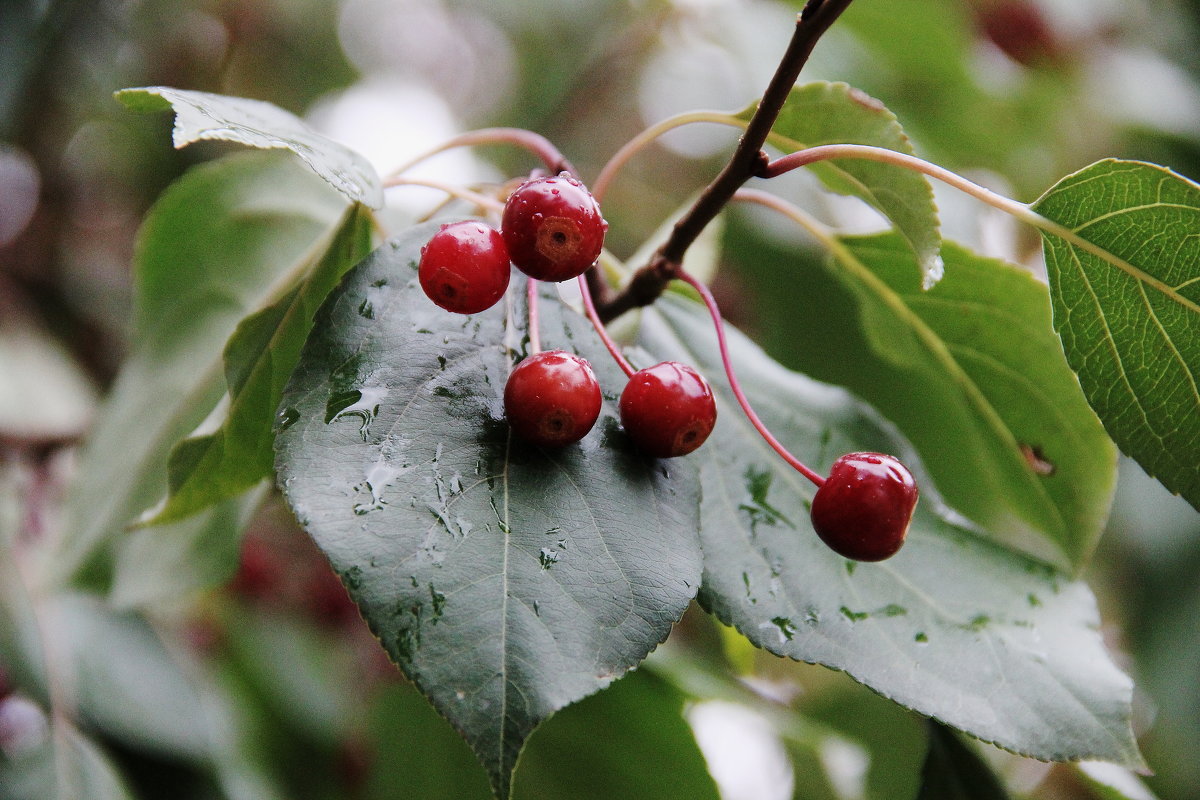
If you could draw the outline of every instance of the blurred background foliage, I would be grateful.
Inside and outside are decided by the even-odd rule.
[[[6,0],[0,7],[0,536],[4,544],[5,619],[0,626],[0,686],[15,686],[22,703],[0,716],[0,798],[36,798],[67,769],[84,797],[201,798],[484,798],[487,783],[463,744],[386,661],[334,577],[279,504],[268,499],[253,519],[240,551],[224,544],[208,555],[220,586],[121,614],[84,594],[34,598],[23,593],[19,538],[54,523],[54,488],[130,347],[131,258],[139,220],[161,190],[191,165],[228,152],[218,144],[171,150],[169,115],[131,115],[110,98],[121,87],[162,84],[270,100],[365,153],[382,172],[460,130],[490,125],[526,126],[551,138],[589,178],[628,137],[669,114],[699,108],[740,109],[756,98],[773,70],[801,3],[753,0]],[[880,99],[899,115],[919,154],[1028,202],[1061,177],[1102,157],[1141,158],[1200,179],[1200,0],[858,0],[820,44],[803,78],[847,81]],[[973,749],[832,672],[763,655],[698,613],[636,674],[553,718],[534,736],[516,776],[518,797],[915,798],[927,752],[970,773],[981,756],[1017,796],[1044,798],[1139,797],[1107,793],[1090,773]],[[1200,779],[1200,516],[1125,462],[1108,532],[1087,577],[1100,598],[1106,640],[1135,681],[1138,734],[1155,775],[1145,781],[1160,798],[1193,798]],[[803,289],[774,291],[787,274],[820,254],[771,220],[731,213],[716,287],[726,310],[784,364],[797,364],[799,351],[777,322],[802,311]],[[734,139],[726,130],[677,130],[623,171],[606,199],[611,249],[623,257],[710,178]],[[1040,270],[1037,238],[982,206],[937,189],[946,236]],[[483,148],[446,154],[424,168],[444,181],[470,183],[520,174],[531,167],[520,152]],[[74,716],[56,712],[46,666],[23,654],[37,634],[75,655]],[[789,177],[773,185],[829,221],[855,231],[877,224],[858,207],[819,195],[803,177]],[[437,196],[401,188],[388,198],[401,217],[436,204]],[[45,601],[54,609],[40,633],[29,629],[26,604]]]

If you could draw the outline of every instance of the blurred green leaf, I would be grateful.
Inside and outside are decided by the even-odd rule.
[[[279,482],[296,517],[324,551],[388,653],[464,736],[487,768],[498,796],[508,796],[510,775],[523,742],[538,723],[562,707],[602,688],[634,666],[667,635],[695,592],[700,573],[693,474],[685,463],[668,468],[638,456],[619,433],[611,394],[596,428],[579,444],[548,453],[512,439],[502,411],[502,387],[525,340],[524,282],[516,282],[503,303],[476,316],[451,315],[430,304],[415,279],[419,250],[437,226],[426,223],[388,242],[356,267],[326,303],[285,393],[276,445]],[[619,386],[623,379],[586,321],[547,293],[541,307],[541,341],[548,347],[577,348],[588,356],[603,386]]]
[[[633,671],[600,693],[586,699],[551,718],[537,730],[521,758],[516,775],[514,797],[518,800],[552,798],[647,800],[675,797],[691,800],[717,800],[718,793],[694,737],[683,716],[685,696],[663,680],[644,670]]]
[[[13,437],[19,440],[74,439],[85,431],[96,406],[96,389],[67,351],[39,327],[19,318],[4,320],[0,327],[0,375],[6,376],[0,383],[0,437]]]
[[[329,747],[337,745],[352,727],[357,706],[352,693],[358,679],[352,651],[327,632],[283,614],[244,609],[228,620],[229,647],[245,679],[252,685],[292,736],[302,735]]]
[[[134,800],[125,780],[111,760],[96,743],[82,733],[66,717],[59,717],[52,723],[52,732],[42,747],[10,761],[0,762],[0,800],[130,800]]]
[[[870,800],[908,800],[915,797],[920,785],[921,767],[927,756],[928,744],[925,720],[852,681],[844,681],[814,695],[800,698],[800,711],[806,719],[823,725],[861,748],[868,760],[863,778],[864,796]],[[827,756],[828,744],[822,754]]]
[[[285,384],[297,362],[318,307],[346,271],[370,251],[371,218],[362,205],[355,205],[348,210],[342,223],[318,251],[311,269],[300,285],[272,305],[242,320],[224,350],[225,376],[231,403],[223,425],[214,433],[183,440],[173,448],[168,461],[169,495],[163,507],[145,524],[154,525],[177,521],[218,501],[238,495],[270,475],[273,462],[273,420]]]
[[[1115,482],[1116,451],[1082,395],[1052,330],[1046,288],[1024,270],[994,259],[983,258],[948,241],[942,250],[947,274],[937,286],[923,292],[908,248],[894,233],[829,241],[835,252],[829,259],[805,259],[803,254],[754,249],[741,253],[745,274],[768,290],[783,279],[803,288],[803,313],[796,313],[794,300],[776,292],[763,294],[763,320],[768,320],[778,356],[813,377],[843,385],[874,405],[912,441],[946,502],[1006,542],[1063,568],[1078,569],[1087,561],[1102,531]]]
[[[690,800],[716,800],[718,794],[683,714],[684,695],[655,675],[641,669],[630,673],[605,690],[561,711],[537,729],[522,755],[514,778],[513,797],[519,800],[535,798],[572,798],[579,800],[686,798]],[[413,688],[396,686],[388,689],[377,698],[371,716],[372,748],[377,756],[367,795],[372,800],[410,796],[424,800],[483,800],[491,795],[486,781],[467,747]]]
[[[1043,233],[1056,329],[1087,398],[1117,445],[1168,488],[1200,508],[1200,344],[1200,186],[1162,167],[1139,162],[1104,160],[1063,179],[1032,205],[1032,209],[1062,228]]]
[[[895,116],[879,101],[845,84],[820,82],[793,88],[768,138],[768,143],[786,152],[790,152],[819,145],[840,143],[870,145],[910,154],[914,152]],[[915,255],[922,281],[931,285],[941,277],[939,224],[931,187],[923,175],[891,165],[858,160],[816,163],[810,166],[830,188],[840,193],[859,197],[889,218]],[[756,110],[756,105],[742,112],[741,118],[748,120]]]
[[[813,488],[760,441],[724,386],[717,388],[720,418],[710,442],[693,458],[700,462],[702,487],[701,531],[705,568],[700,600],[714,615],[772,653],[840,669],[891,700],[1018,753],[1050,760],[1095,758],[1137,766],[1142,763],[1130,729],[1131,682],[1109,660],[1097,630],[1095,601],[1085,583],[1070,581],[1044,565],[948,523],[938,515],[929,493],[918,506],[905,547],[893,558],[877,564],[849,563],[824,546],[812,530],[808,514]],[[907,457],[908,446],[844,393],[785,370],[734,331],[730,351],[746,392],[768,426],[792,450],[823,472],[841,452],[877,449]],[[667,296],[643,314],[643,345],[658,358],[684,359],[711,376],[721,371],[709,320],[698,305]]]
[[[971,746],[963,742],[955,732],[935,722],[929,722],[929,749],[922,773],[921,788],[916,800],[1008,800],[1009,795],[997,777]]]
[[[173,143],[177,149],[201,140],[224,140],[258,148],[285,148],[291,150],[313,171],[353,203],[361,203],[376,209],[383,207],[382,183],[373,166],[363,156],[341,144],[315,132],[296,116],[270,103],[243,98],[159,86],[124,89],[114,94],[127,108],[140,112],[175,111]]]
[[[220,351],[242,318],[290,289],[309,265],[310,248],[338,222],[346,206],[339,195],[290,160],[266,153],[238,154],[190,171],[163,194],[147,217],[139,237],[135,265],[138,289],[134,320],[135,349],[117,379],[84,448],[68,501],[64,535],[46,564],[52,575],[67,578],[86,571],[93,580],[106,581],[105,549],[120,538],[136,515],[159,500],[166,491],[166,462],[172,444],[195,429],[216,406],[224,390],[220,367]],[[183,525],[176,530],[187,537],[196,529]]]
[[[141,750],[158,753],[197,763],[207,760],[213,752],[208,727],[203,721],[203,701],[182,667],[144,618],[133,614],[115,614],[98,597],[74,594],[57,597],[39,609],[39,617],[55,621],[53,627],[42,629],[41,651],[66,656],[73,696],[83,718],[107,734]]]
[[[207,512],[173,523],[133,529],[114,543],[112,586],[108,600],[119,609],[142,608],[149,609],[184,598],[199,590],[218,585],[232,577],[238,562],[241,534],[265,494],[265,484],[262,489],[218,503]]]

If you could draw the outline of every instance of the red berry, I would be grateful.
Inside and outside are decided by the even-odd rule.
[[[477,313],[494,305],[507,290],[511,270],[507,249],[500,232],[476,220],[467,220],[442,226],[422,249],[419,267],[419,280],[427,296],[440,307],[453,312],[467,314]]]
[[[918,497],[918,491],[912,473],[895,457],[878,453],[858,452],[841,456],[834,464],[826,481],[816,492],[811,507],[811,520],[818,535],[832,549],[844,557],[861,561],[878,561],[891,557],[903,545]]]
[[[632,376],[622,393],[619,405],[620,417],[625,430],[635,445],[648,455],[665,458],[687,455],[702,445],[714,428],[717,413],[714,395],[707,381],[691,367],[674,361],[667,361],[639,371]]]
[[[512,372],[506,384],[504,396],[505,412],[512,430],[525,441],[541,447],[560,447],[581,440],[593,426],[599,415],[602,400],[599,385],[589,363],[585,359],[563,351],[540,352],[523,360]]]
[[[586,271],[599,257],[607,227],[597,202],[583,184],[565,174],[532,179],[523,184],[509,197],[503,212],[501,230],[514,265],[531,277],[545,281],[563,281],[576,277]]]

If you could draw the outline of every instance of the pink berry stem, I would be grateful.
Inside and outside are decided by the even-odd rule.
[[[629,378],[637,372],[623,356],[614,342],[609,335],[597,312],[587,280],[586,273],[577,277],[586,313],[611,356]]]
[[[723,320],[716,302],[707,286],[681,267],[676,272],[676,276],[690,285],[699,293],[712,318],[716,333],[723,367],[732,391],[745,415],[769,446],[773,449],[791,466],[819,488],[825,483],[825,478],[811,469],[787,450],[771,433],[755,412],[741,388],[732,365],[732,361],[729,355]]]
[[[538,303],[538,280],[529,277],[527,284],[528,333],[530,345],[530,355],[535,355],[541,351]]]
[[[413,158],[391,172],[390,177],[397,176],[425,160],[442,152],[458,147],[486,144],[511,144],[525,149],[538,157],[553,175],[565,171],[572,175],[576,174],[573,166],[551,142],[541,135],[525,129],[500,127],[464,132]]]

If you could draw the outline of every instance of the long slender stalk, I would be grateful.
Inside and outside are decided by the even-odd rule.
[[[592,297],[592,294],[586,274],[579,276],[578,281],[585,310],[587,315],[611,356],[620,367],[627,377],[632,377],[636,371],[623,355],[607,331],[606,327],[600,319]]]
[[[535,355],[541,351],[540,336],[538,284],[537,279],[529,278],[527,282],[527,300],[529,348],[529,355]]]
[[[652,125],[631,139],[616,152],[603,167],[592,184],[591,191],[597,201],[601,201],[614,177],[628,162],[635,155],[651,143],[671,130],[687,125],[699,123],[712,123],[745,128],[746,122],[729,113],[706,111],[694,111],[673,116]]]
[[[955,188],[1039,230],[1062,239],[1163,292],[1171,292],[1172,288],[1160,279],[1137,268],[1069,229],[1039,214],[1028,205],[996,193],[944,168],[911,155],[873,146],[845,144],[814,146],[782,157],[769,163],[764,172],[764,177],[774,177],[803,166],[820,161],[842,158],[854,158],[890,164],[920,172]]]
[[[793,455],[768,429],[755,412],[744,393],[736,376],[728,350],[723,320],[716,302],[707,286],[701,281],[682,268],[676,272],[678,278],[692,286],[700,295],[712,318],[718,341],[718,345],[723,367],[732,391],[743,412],[754,427],[771,448],[777,452],[787,463],[818,487],[825,483],[825,478],[814,471]]]
[[[539,134],[524,129],[499,127],[480,129],[466,132],[447,140],[439,145],[416,156],[395,169],[388,175],[389,179],[400,175],[425,160],[448,150],[460,147],[487,144],[509,144],[521,147],[537,156],[553,175],[565,171],[573,175],[577,174],[574,167],[550,141]]]

